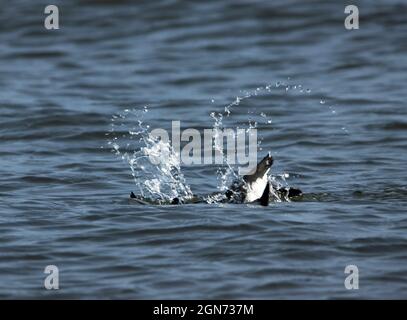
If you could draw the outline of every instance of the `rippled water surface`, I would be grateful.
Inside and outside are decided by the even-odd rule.
[[[149,1],[53,1],[60,9],[60,30],[49,31],[44,28],[44,8],[47,2],[15,0],[0,8],[0,297],[5,298],[355,298],[407,298],[407,169],[406,154],[407,6],[404,1],[354,1],[360,12],[360,30],[347,31],[343,26],[345,3],[338,1]],[[242,101],[232,112],[228,125],[234,127],[248,122],[252,114],[264,113],[267,117],[258,123],[258,133],[262,138],[260,156],[270,150],[275,158],[273,174],[289,173],[287,184],[301,188],[306,195],[300,201],[273,203],[269,206],[201,204],[174,206],[144,206],[128,202],[129,191],[137,191],[129,165],[113,153],[107,142],[112,116],[128,109],[148,107],[151,127],[168,128],[171,120],[180,120],[183,128],[211,128],[214,122],[209,113],[221,111],[238,96],[269,85],[272,89]],[[182,167],[182,171],[192,191],[201,195],[217,190],[217,166]],[[60,273],[60,291],[47,291],[43,287],[45,265],[57,265]],[[344,269],[349,263],[359,267],[359,290],[346,291]]]

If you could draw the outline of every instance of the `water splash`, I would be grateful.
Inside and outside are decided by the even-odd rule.
[[[234,111],[241,106],[243,102],[251,98],[261,95],[270,95],[273,91],[273,89],[283,87],[287,91],[291,89],[291,85],[281,82],[277,82],[274,84],[269,84],[265,86],[258,87],[251,91],[241,91],[241,95],[237,96],[232,102],[224,107],[222,112],[213,111],[210,115],[214,122],[213,127],[216,134],[225,128],[235,125],[236,121],[233,117]],[[239,178],[236,167],[229,163],[226,156],[223,156],[224,162],[222,166],[218,168],[217,172],[218,190],[223,191],[227,190],[234,181]],[[272,123],[272,119],[263,112],[258,113],[255,109],[251,108],[247,111],[249,115],[245,128],[247,134],[250,134],[252,130],[258,128],[259,122],[269,127]],[[280,181],[279,176],[271,176],[270,180],[272,187],[271,192],[275,201],[282,201],[282,200],[276,190],[279,188],[287,185],[288,183]],[[214,149],[223,152],[223,142],[215,138],[214,145]],[[264,137],[260,136],[257,142],[257,149],[260,151],[264,150],[261,146]],[[226,124],[231,121],[230,125]],[[303,91],[302,86],[299,87]]]
[[[147,118],[150,109],[146,106],[141,109],[126,109],[122,113],[112,116],[110,129],[108,133],[108,143],[114,153],[119,156],[129,164],[134,180],[141,196],[147,199],[152,199],[161,203],[167,203],[176,198],[183,200],[192,198],[193,194],[182,173],[181,168],[180,157],[173,149],[170,142],[166,143],[153,137],[150,131]],[[240,178],[236,166],[229,163],[224,151],[224,142],[222,138],[222,131],[227,128],[235,128],[237,121],[234,117],[235,111],[239,110],[243,102],[254,97],[273,94],[274,90],[296,91],[302,94],[310,94],[312,90],[300,84],[292,84],[279,81],[278,82],[259,87],[251,91],[241,91],[239,96],[235,97],[232,102],[221,108],[222,111],[212,111],[209,115],[213,122],[212,128],[213,132],[213,149],[221,155],[222,163],[216,168],[217,182],[217,189],[222,192],[226,191],[235,180]],[[242,125],[248,135],[261,124],[264,127],[271,126],[273,122],[272,118],[263,111],[258,113],[252,106],[247,112],[247,122]],[[280,173],[273,172],[269,178],[273,200],[277,202],[290,200],[286,198],[281,198],[278,189],[288,187],[289,174],[284,172]],[[222,199],[211,196],[206,198],[207,202],[218,202]],[[262,145],[263,138],[260,134],[257,147],[259,151],[263,150]],[[319,101],[321,105],[325,105],[326,100],[321,98]],[[215,104],[215,99],[210,99],[211,104]],[[329,105],[330,110],[335,114],[335,110]]]
[[[240,92],[241,94],[235,97],[232,102],[228,104],[223,108],[223,112],[218,112],[214,111],[210,114],[213,120],[213,128],[219,131],[225,128],[235,125],[237,121],[233,118],[234,113],[245,101],[257,96],[270,96],[276,90],[282,90],[286,92],[290,91],[294,91],[304,95],[312,93],[311,89],[305,87],[301,84],[292,84],[289,77],[288,82],[280,81],[262,86],[250,91],[245,90]],[[218,190],[225,191],[238,177],[236,168],[227,162],[227,157],[223,157],[224,161],[223,166],[218,168],[217,172]],[[255,108],[251,107],[248,111],[249,116],[246,125],[246,133],[250,134],[253,129],[257,129],[260,123],[264,127],[271,127],[273,123],[273,119],[263,111],[258,113]],[[289,174],[284,173],[272,173],[269,178],[271,186],[271,193],[274,201],[278,202],[290,200],[287,198],[281,198],[277,190],[281,188],[289,187],[287,181]],[[258,138],[257,150],[263,151],[262,143],[264,138],[260,135]],[[215,150],[223,150],[222,141],[215,140]],[[324,99],[321,104],[326,104]]]
[[[178,154],[174,152],[170,142],[164,142],[151,135],[150,128],[145,119],[148,113],[148,107],[144,107],[142,110],[134,109],[126,109],[123,113],[113,116],[111,120],[111,127],[108,134],[108,143],[112,148],[113,152],[127,162],[131,169],[132,175],[142,197],[160,202],[168,202],[175,198],[184,199],[192,198],[192,192],[181,171],[181,166]],[[136,126],[132,126],[135,122]]]

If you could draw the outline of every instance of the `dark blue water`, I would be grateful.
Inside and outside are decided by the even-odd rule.
[[[407,169],[406,154],[407,6],[404,1],[353,1],[360,9],[360,30],[344,29],[344,3],[336,1],[208,1],[197,3],[190,1],[54,1],[60,8],[60,30],[49,31],[44,28],[44,8],[47,2],[16,0],[0,7],[0,298],[173,298],[407,298]],[[248,121],[250,110],[267,114],[273,121],[271,125],[258,124],[264,152],[271,151],[275,158],[274,173],[290,173],[289,185],[300,187],[306,195],[300,201],[273,203],[269,206],[200,204],[177,206],[143,206],[128,202],[128,193],[136,188],[129,166],[110,151],[106,137],[113,115],[127,108],[149,107],[151,127],[170,127],[170,120],[181,120],[183,127],[212,128],[211,111],[220,111],[243,92],[279,82],[289,84],[289,90],[277,88],[244,101],[234,112],[229,125]],[[203,194],[216,190],[216,166],[194,166],[181,169],[194,193]],[[60,290],[47,292],[43,287],[45,265],[57,265],[60,273]],[[344,269],[349,263],[359,267],[359,290],[346,290]]]

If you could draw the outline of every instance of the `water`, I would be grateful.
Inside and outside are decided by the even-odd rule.
[[[43,26],[45,2],[19,0],[2,6],[0,13],[0,162],[0,298],[337,298],[407,298],[406,135],[406,5],[403,1],[353,1],[360,8],[360,30],[347,31],[343,25],[345,3],[330,1],[207,1],[197,4],[187,1],[92,1],[53,2],[61,8],[60,31],[46,31]],[[170,127],[170,120],[180,120],[183,128],[212,128],[214,123],[210,112],[221,112],[239,96],[268,85],[274,86],[269,93],[263,92],[241,102],[224,125],[236,127],[256,118],[261,142],[259,157],[271,150],[275,160],[273,175],[288,175],[287,184],[301,188],[307,195],[300,201],[273,203],[269,206],[202,204],[175,206],[143,206],[128,202],[129,191],[138,191],[128,163],[115,155],[108,144],[112,116],[128,109],[148,107],[150,127]],[[202,195],[214,191],[219,184],[218,166],[181,167],[187,186],[194,192]],[[45,265],[59,266],[60,291],[46,291],[43,286]],[[349,263],[359,267],[359,290],[346,290],[344,269]]]

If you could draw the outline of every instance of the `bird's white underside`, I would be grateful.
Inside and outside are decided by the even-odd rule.
[[[250,184],[247,185],[247,192],[245,202],[252,202],[259,199],[262,195],[264,191],[268,181],[268,174],[269,170],[267,170],[264,175],[260,177]]]

